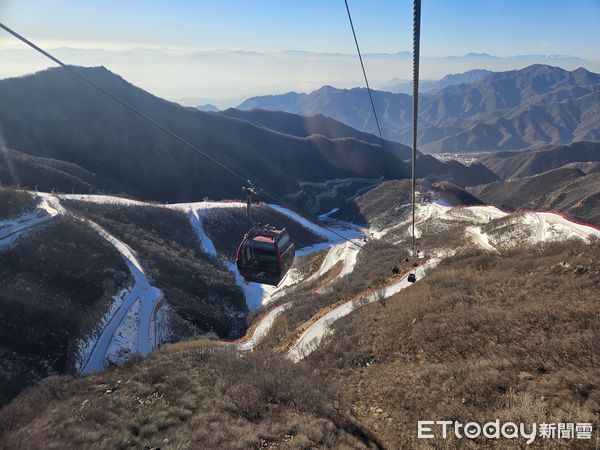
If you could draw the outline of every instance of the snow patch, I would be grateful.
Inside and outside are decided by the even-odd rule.
[[[120,306],[109,320],[94,344],[89,356],[82,369],[82,373],[87,374],[104,369],[106,356],[109,351],[116,333],[124,319],[129,316],[129,311],[135,303],[139,302],[139,309],[135,317],[137,337],[136,342],[136,350],[145,356],[154,349],[155,345],[152,338],[151,327],[156,305],[162,299],[162,291],[151,285],[141,264],[128,246],[109,233],[97,224],[87,219],[81,219],[85,222],[101,236],[114,246],[121,255],[134,278],[134,285]]]
[[[249,310],[254,310],[258,308],[262,305],[263,299],[267,297],[275,291],[277,287],[250,282],[246,282],[239,273],[235,264],[229,261],[224,261],[224,263],[230,271],[234,274],[236,283],[242,290],[246,299],[246,303]]]
[[[347,302],[333,309],[313,323],[300,337],[285,356],[293,361],[297,362],[309,355],[319,345],[323,338],[332,332],[331,325],[340,318],[349,314],[358,307],[377,300],[377,293],[373,292],[363,297],[356,298],[352,301]],[[383,297],[387,298],[410,286],[413,283],[408,282],[408,275],[406,275],[393,284],[383,289]],[[422,278],[426,275],[426,271],[436,266],[439,262],[441,258],[433,258],[425,264],[415,269],[414,272],[418,280]]]
[[[209,238],[204,229],[202,220],[200,219],[199,210],[203,218],[207,217],[206,216],[206,209],[198,209],[190,208],[188,214],[189,219],[192,226],[194,230],[199,238],[201,242],[202,247],[205,253],[213,257],[217,257],[217,252],[211,239]]]
[[[264,317],[261,320],[255,330],[251,338],[245,342],[238,345],[238,349],[244,351],[254,349],[262,340],[266,335],[272,326],[276,318],[292,305],[292,302],[288,302],[273,309]]]
[[[108,348],[105,355],[105,363],[120,365],[126,362],[136,351],[138,347],[138,326],[140,319],[141,302],[138,298],[131,306],[117,328]]]
[[[82,372],[86,362],[90,357],[100,334],[110,320],[116,313],[117,310],[122,307],[124,300],[131,290],[124,288],[117,292],[112,298],[114,298],[107,312],[103,316],[99,322],[95,330],[89,338],[84,339],[79,342],[78,347],[76,367],[77,372]]]
[[[341,261],[343,261],[343,267],[341,273],[336,278],[345,276],[353,272],[356,263],[358,255],[361,249],[360,245],[357,245],[358,240],[354,240],[335,245],[331,247],[321,265],[317,271],[307,278],[307,282],[315,280],[324,275],[329,271],[337,264]]]
[[[333,209],[323,214],[319,215],[319,219],[323,220],[330,219],[330,217],[333,213],[334,214],[339,211],[339,208],[333,208]]]
[[[41,196],[40,202],[34,210],[12,219],[4,220],[0,221],[0,249],[9,247],[15,243],[21,233],[33,228],[47,223],[59,215],[60,211],[52,205],[45,196]]]
[[[579,238],[587,241],[592,237],[596,237],[600,238],[600,230],[590,226],[573,222],[558,214],[546,212],[532,212],[531,214],[535,215],[539,223],[538,229],[536,233],[536,241],[540,242],[561,240],[573,238]]]
[[[478,244],[484,249],[498,254],[498,250],[494,246],[490,244],[488,235],[482,232],[481,228],[476,226],[469,226],[471,227],[466,227],[465,232],[469,235],[473,237],[477,244]]]
[[[97,203],[100,204],[128,205],[151,206],[154,204],[145,202],[129,199],[122,197],[108,195],[76,194],[45,194],[47,195],[51,195],[58,199],[73,200]],[[158,203],[157,206],[161,206]]]
[[[336,235],[333,231],[315,223],[301,216],[295,212],[281,206],[274,204],[268,204],[268,206],[300,224],[305,228],[332,243],[339,242],[345,238],[349,239],[358,237],[360,235],[355,228],[336,228],[335,232],[339,233],[341,236]]]

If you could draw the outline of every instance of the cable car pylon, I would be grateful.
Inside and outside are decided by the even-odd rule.
[[[421,0],[414,0],[413,3],[413,97],[412,120],[412,158],[411,162],[412,180],[411,186],[412,208],[412,248],[413,266],[415,266],[418,255],[417,243],[415,231],[416,187],[416,167],[417,145],[418,119],[419,66],[420,54],[420,31],[421,9]],[[408,280],[410,282],[416,282],[416,273],[410,273]]]

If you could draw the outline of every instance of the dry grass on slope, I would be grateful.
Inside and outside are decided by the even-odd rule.
[[[489,254],[469,253],[446,260],[426,278],[387,301],[385,306],[371,304],[335,323],[333,336],[306,360],[319,377],[333,381],[365,423],[375,430],[388,448],[409,448],[427,444],[445,447],[449,442],[425,442],[416,440],[417,420],[452,420],[484,422],[497,419],[519,422],[593,422],[595,431],[599,428],[600,391],[600,243],[568,242],[541,247],[509,250],[500,257]],[[460,447],[489,445],[491,441],[472,443],[462,440]],[[516,442],[503,442],[500,448],[515,448]],[[584,447],[585,441],[577,441],[577,445]]]
[[[9,188],[4,188],[0,187],[0,220],[10,219],[34,209],[37,203],[37,199],[27,192]]]
[[[407,268],[409,264],[403,263],[403,259],[406,255],[406,247],[401,247],[379,240],[374,240],[367,243],[358,255],[356,265],[351,273],[335,280],[324,288],[323,283],[326,279],[330,278],[340,266],[335,266],[319,279],[278,299],[277,304],[293,301],[293,305],[275,319],[272,327],[261,343],[263,347],[273,349],[278,347],[283,348],[290,345],[290,340],[298,335],[309,320],[317,315],[329,310],[333,305],[343,300],[347,301],[350,297],[385,283],[394,277],[391,269],[394,264],[404,264],[403,268]],[[320,287],[321,291],[315,292]]]
[[[191,449],[310,448],[333,448],[338,449],[381,448],[374,437],[350,415],[348,408],[329,388],[326,382],[315,379],[307,368],[294,364],[280,356],[256,352],[241,354],[228,347],[207,341],[191,341],[185,343],[166,345],[143,361],[81,379],[50,378],[24,393],[0,412],[0,449],[33,449],[42,446],[49,449],[94,448],[126,449],[131,448]]]
[[[56,219],[48,225],[22,236],[16,244],[0,253],[0,405],[7,403],[25,387],[52,373],[65,373],[73,370],[78,356],[78,344],[81,339],[88,338],[98,329],[100,320],[110,307],[114,295],[131,280],[127,268],[118,252],[90,228],[79,221],[64,216]]]

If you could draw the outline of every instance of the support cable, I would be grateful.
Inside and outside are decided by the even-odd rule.
[[[351,28],[355,43],[365,82],[373,112],[378,132],[380,139],[380,143],[388,173],[389,179],[392,180],[393,178],[392,172],[387,153],[384,144],[384,140],[381,129],[372,94],[361,53],[350,10],[347,0],[344,0]]]

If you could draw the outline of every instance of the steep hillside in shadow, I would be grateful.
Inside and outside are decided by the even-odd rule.
[[[366,133],[362,132],[343,123],[322,114],[318,114],[306,116],[279,111],[274,111],[263,109],[241,110],[242,109],[229,108],[220,113],[226,116],[248,121],[265,127],[272,130],[299,137],[307,137],[314,134],[318,134],[332,139],[349,137],[373,144],[380,145],[380,138],[374,134]],[[410,156],[410,149],[406,146],[396,144],[401,159],[408,159]]]
[[[144,198],[171,201],[197,199],[206,196],[217,198],[239,196],[241,182],[202,156],[195,153],[113,101],[61,69],[51,69],[30,76],[0,81],[0,91],[3,101],[0,111],[0,130],[8,147],[33,156],[65,161],[127,188],[129,192]],[[84,75],[199,147],[246,178],[259,181],[278,194],[293,190],[298,180],[321,180],[354,176],[376,177],[383,173],[384,161],[376,146],[352,139],[338,141],[321,137],[299,138],[279,133],[239,120],[186,108],[160,99],[134,86],[103,68],[76,68]]]
[[[87,226],[79,221],[69,218],[61,218],[44,228],[30,233],[8,249],[2,248],[0,255],[0,336],[0,405],[7,403],[24,388],[51,374],[72,372],[79,357],[79,344],[81,340],[88,339],[98,330],[100,321],[110,308],[115,294],[130,283],[127,268],[116,250]]]
[[[3,176],[12,183],[28,183],[29,187],[51,183],[43,177],[47,174],[58,189],[88,193],[90,188],[132,195],[142,199],[174,202],[213,198],[235,198],[240,196],[241,180],[201,155],[196,153],[133,113],[62,69],[50,69],[29,76],[0,80],[0,134],[7,147],[20,153],[5,151],[8,159],[2,164]],[[334,139],[320,135],[300,137],[274,131],[247,121],[185,107],[158,98],[136,87],[104,68],[74,68],[82,74],[204,151],[239,174],[242,178],[252,180],[278,196],[296,192],[300,181],[323,181],[336,178],[378,178],[389,172],[379,145],[351,137],[358,132],[347,130],[350,135]],[[407,164],[400,160],[408,153],[406,148],[396,144],[397,154],[390,153],[389,158],[393,176],[400,179],[407,176]],[[456,173],[455,178],[464,178],[462,173],[477,170],[438,163],[428,167],[435,174]]]
[[[498,152],[487,155],[479,161],[503,179],[508,179],[519,178],[537,174],[558,168],[564,165],[575,162],[587,162],[600,161],[600,142],[591,142],[581,141],[569,145],[551,146],[545,146],[522,152]]]

